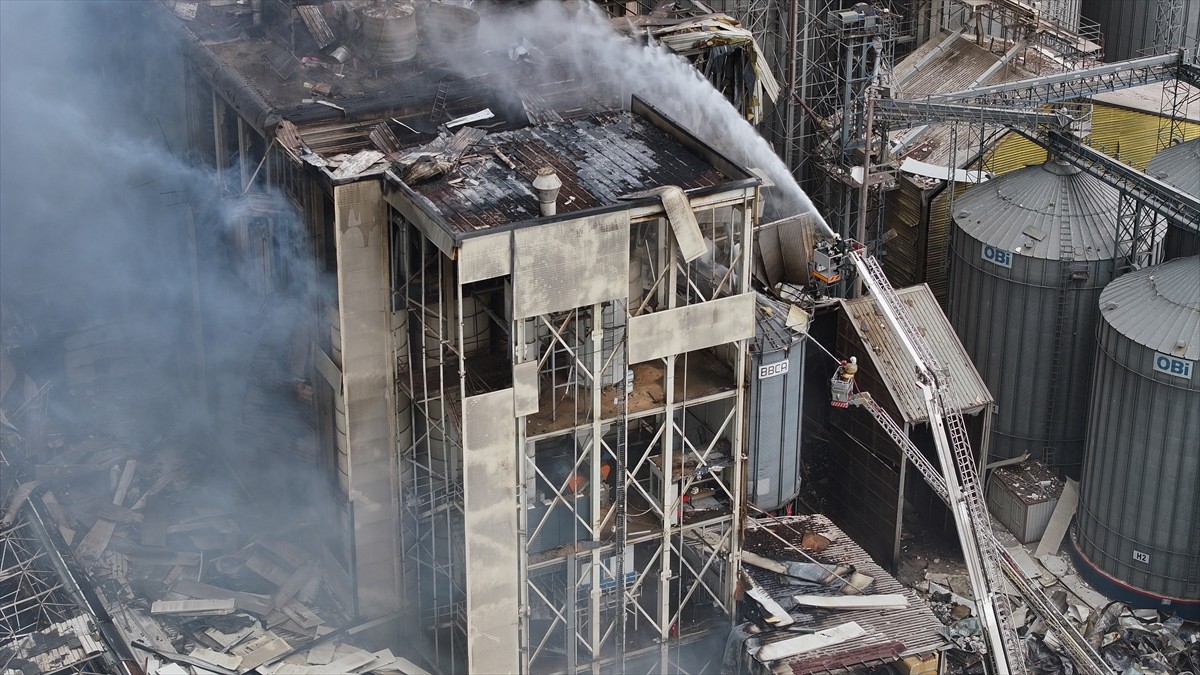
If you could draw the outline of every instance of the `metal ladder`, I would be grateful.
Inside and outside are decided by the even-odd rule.
[[[1066,332],[1072,307],[1072,293],[1070,289],[1074,253],[1070,219],[1066,213],[1069,195],[1068,181],[1060,180],[1058,228],[1059,243],[1060,284],[1057,294],[1056,311],[1049,373],[1047,406],[1043,435],[1042,460],[1049,467],[1055,467],[1057,447],[1054,439],[1055,421],[1060,409],[1059,400],[1063,393],[1061,382],[1063,372],[1061,355],[1066,347]]]
[[[430,113],[430,120],[436,122],[444,116],[448,94],[449,86],[445,81],[439,82],[438,87]]]
[[[1030,609],[1062,638],[1062,643],[1072,655],[1077,666],[1092,675],[1102,675],[1113,672],[1086,639],[1058,610],[1038,583],[1030,579],[1006,551],[990,529],[980,540],[981,549],[987,548],[1008,580],[1027,603]],[[851,405],[861,406],[867,410],[889,437],[893,440],[938,496],[949,506],[950,500],[945,479],[883,408],[871,398],[868,393],[863,392],[856,395],[851,401]]]
[[[991,600],[998,619],[998,627],[1007,653],[1014,658],[1010,664],[1015,672],[1025,672],[1023,650],[1013,625],[1012,610],[1004,590],[1004,578],[1001,572],[995,549],[984,542],[988,539],[994,539],[990,518],[983,497],[982,487],[975,464],[975,459],[960,411],[945,411],[940,391],[934,398],[936,405],[941,408],[949,434],[962,489],[962,496],[967,505],[973,527],[979,538],[977,542],[986,577],[993,593]]]
[[[861,248],[855,251],[854,258],[872,291],[878,295],[877,301],[916,364],[918,385],[924,390],[930,425],[938,448],[951,507],[978,605],[991,659],[998,673],[1026,673],[1022,649],[1014,629],[1006,598],[1003,594],[1004,584],[993,548],[981,543],[981,539],[992,535],[990,522],[983,501],[969,441],[960,414],[946,415],[943,399],[945,380],[938,362],[914,321],[875,259],[865,255]]]
[[[613,576],[616,582],[618,599],[615,631],[615,664],[618,673],[625,673],[625,647],[627,627],[627,582],[624,570],[627,540],[626,467],[629,417],[626,373],[622,373],[618,386],[620,397],[619,407],[621,416],[617,424],[617,438],[615,452],[615,482],[613,507],[615,511],[614,531],[615,543]],[[619,344],[615,347],[624,351],[624,357],[621,361],[625,368],[629,368],[628,355],[628,332],[629,308],[627,303],[625,308],[626,328]]]

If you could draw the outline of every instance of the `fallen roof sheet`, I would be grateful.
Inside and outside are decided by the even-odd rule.
[[[769,519],[750,519],[746,533],[746,550],[774,559],[802,559],[801,554],[789,549],[788,545],[801,548],[804,533],[816,533],[829,540],[828,547],[819,553],[809,548],[807,553],[824,564],[850,564],[859,572],[875,579],[865,595],[855,597],[902,596],[906,601],[905,607],[894,609],[869,609],[797,607],[791,610],[797,626],[816,631],[827,631],[849,623],[856,623],[864,632],[859,636],[782,659],[774,665],[774,672],[810,673],[815,672],[836,672],[865,663],[887,661],[911,655],[931,653],[944,646],[945,642],[938,632],[941,625],[924,601],[877,565],[861,547],[843,533],[825,516],[817,514]],[[744,570],[775,599],[787,601],[797,594],[845,597],[834,585],[826,588],[788,585],[776,572],[745,565]],[[792,633],[780,631],[760,635],[765,646],[794,638]],[[775,533],[788,543],[784,543],[769,533]]]
[[[943,368],[947,370],[949,389],[945,402],[947,409],[972,413],[993,402],[993,398],[928,286],[922,284],[897,290],[900,299],[908,306],[910,314]],[[928,415],[918,389],[914,385],[914,363],[907,354],[899,338],[879,314],[874,297],[866,296],[840,303],[856,333],[865,345],[904,421],[913,424],[927,422]]]

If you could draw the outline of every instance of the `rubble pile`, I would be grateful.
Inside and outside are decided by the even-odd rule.
[[[170,379],[144,377],[142,362],[155,363],[150,349],[134,355],[124,330],[70,334],[61,342],[66,352],[49,357],[61,370],[30,368],[26,342],[5,345],[0,448],[0,537],[22,519],[36,518],[46,526],[51,546],[85,573],[75,581],[98,599],[124,645],[147,675],[206,673],[424,673],[422,669],[388,651],[363,650],[364,630],[397,618],[351,625],[354,598],[341,543],[327,534],[335,531],[307,483],[281,490],[257,470],[276,471],[269,462],[255,462],[249,453],[236,466],[211,438],[198,438],[177,430],[178,410],[170,410],[173,393]],[[45,672],[49,664],[96,653],[100,636],[95,608],[82,608],[80,617],[7,646],[0,656],[0,673]]]
[[[1055,555],[1043,555],[1026,561],[1024,567],[1044,588],[1061,613],[1085,636],[1106,662],[1122,675],[1170,675],[1200,671],[1200,627],[1152,610],[1131,610],[1123,604],[1110,601],[1081,583],[1068,562]],[[959,674],[984,673],[985,642],[968,580],[964,575],[929,572],[924,580],[914,585],[943,625],[942,636],[956,647],[947,654],[947,672]],[[1010,592],[1009,599],[1015,626],[1024,646],[1026,664],[1031,675],[1074,675],[1078,670],[1052,629],[1026,608],[1020,596]]]

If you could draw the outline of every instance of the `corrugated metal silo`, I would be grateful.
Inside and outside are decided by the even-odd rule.
[[[1147,166],[1147,173],[1175,187],[1188,194],[1200,196],[1200,137],[1193,140],[1164,149],[1152,158]],[[1164,256],[1166,260],[1200,254],[1200,224],[1194,224],[1189,228],[1178,226],[1168,228],[1164,244]]]
[[[750,411],[747,448],[749,457],[749,498],[756,507],[769,511],[781,508],[796,498],[800,489],[800,450],[806,334],[809,316],[800,309],[759,294],[756,335],[750,349],[749,388]]]
[[[1099,297],[1098,349],[1085,459],[1072,553],[1082,573],[1093,585],[1111,597],[1200,619],[1200,352],[1200,257],[1192,256],[1130,273],[1111,283]]]
[[[1083,16],[1098,23],[1103,34],[1104,58],[1110,62],[1140,57],[1150,53],[1155,45],[1159,3],[1155,0],[1082,0],[1081,11]],[[1183,0],[1180,4],[1179,24],[1180,34],[1186,44],[1193,44],[1200,28],[1200,0]],[[1177,48],[1181,45],[1177,44],[1170,47]]]
[[[1052,161],[1014,171],[980,185],[956,201],[950,251],[950,321],[994,397],[997,407],[989,453],[993,458],[1014,458],[1026,452],[1070,476],[1078,476],[1082,460],[1099,291],[1114,277],[1116,190],[1065,162]]]

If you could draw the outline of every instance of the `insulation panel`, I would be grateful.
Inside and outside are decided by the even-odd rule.
[[[514,254],[514,319],[520,319],[587,306],[627,296],[629,268],[629,215],[623,211],[592,217],[542,225],[513,232]]]
[[[519,671],[519,600],[517,499],[516,432],[513,410],[514,393],[511,388],[465,398],[463,429],[465,474],[464,491],[466,594],[468,672],[515,673]]]
[[[746,293],[738,295],[629,318],[629,363],[638,363],[670,355],[693,351],[752,337],[755,333],[755,293]]]
[[[366,616],[384,614],[399,606],[398,541],[397,470],[389,416],[392,365],[390,361],[388,314],[390,303],[386,207],[377,182],[365,181],[336,187],[334,194],[343,375],[345,401],[349,491],[353,505],[356,555],[356,583],[360,613]]]

